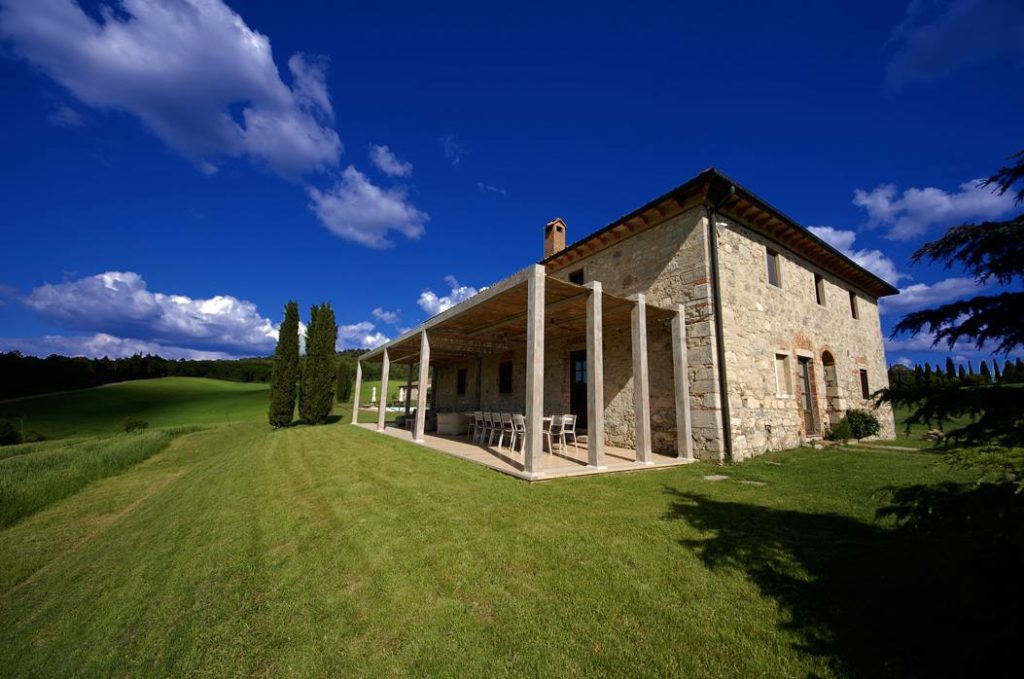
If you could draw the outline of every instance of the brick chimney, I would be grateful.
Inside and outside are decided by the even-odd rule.
[[[556,218],[545,225],[544,253],[545,259],[565,249],[566,245],[566,234],[567,228],[565,222],[560,218]]]

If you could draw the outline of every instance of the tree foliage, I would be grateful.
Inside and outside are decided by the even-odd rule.
[[[351,401],[354,383],[355,371],[351,362],[339,359],[338,363],[337,374],[336,397],[338,402],[343,403]]]
[[[972,365],[967,373],[960,365],[958,379],[952,380],[946,372],[924,376],[915,371],[915,378],[896,382],[880,392],[879,401],[913,409],[907,423],[941,424],[954,418],[969,417],[971,422],[948,433],[948,437],[970,445],[993,442],[1006,446],[1024,446],[1024,391],[1018,386],[1006,386],[1024,376],[1017,375],[1016,364],[1007,362],[998,385],[993,383],[987,364],[982,363],[982,374],[975,375]],[[1007,291],[992,295],[981,295],[908,314],[895,327],[892,336],[928,332],[934,336],[933,346],[944,342],[951,348],[958,343],[970,343],[980,349],[987,347],[1005,355],[1024,348],[1024,291]],[[1004,285],[1024,284],[1024,213],[1006,221],[957,226],[949,229],[940,239],[925,244],[914,253],[912,261],[938,263],[946,268],[961,267],[979,283],[995,281]],[[1000,193],[1013,190],[1015,183],[1024,182],[1024,150],[1011,157],[1015,164],[1002,168],[984,183]],[[1016,193],[1018,203],[1024,200],[1023,186]]]
[[[300,417],[308,424],[323,424],[327,422],[334,404],[334,389],[337,378],[336,371],[336,355],[337,327],[333,310],[328,302],[311,308],[311,317],[306,336],[306,357],[303,364],[299,406]]]
[[[295,301],[290,301],[286,304],[284,318],[279,330],[279,335],[274,357],[268,418],[272,427],[281,427],[291,424],[295,411],[297,384],[299,376],[299,319],[298,306]]]
[[[58,391],[88,388],[110,383],[174,376],[204,377],[242,382],[268,382],[271,376],[272,361],[269,357],[255,358],[208,360],[172,360],[153,355],[136,355],[118,359],[74,357],[55,355],[43,358],[13,352],[0,352],[0,399],[5,399]]]

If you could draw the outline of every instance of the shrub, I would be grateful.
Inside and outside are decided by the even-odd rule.
[[[131,419],[126,421],[124,426],[125,432],[129,433],[144,430],[149,428],[149,424],[147,421],[139,419]]]
[[[848,421],[854,438],[861,439],[879,434],[881,428],[878,418],[870,411],[853,409],[848,411],[844,419]]]
[[[14,424],[7,420],[0,420],[0,445],[12,445],[20,443],[22,439],[21,435],[18,429]]]
[[[854,437],[848,417],[844,417],[840,422],[830,429],[827,435],[828,440],[844,441]]]
[[[23,441],[25,443],[33,443],[42,442],[48,440],[46,436],[39,432],[34,430],[30,430],[24,434]]]

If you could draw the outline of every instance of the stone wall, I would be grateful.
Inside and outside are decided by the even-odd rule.
[[[668,309],[682,303],[686,308],[694,450],[699,457],[722,460],[721,415],[713,337],[714,333],[704,210],[699,206],[563,268],[548,273],[566,281],[570,273],[583,269],[585,282],[600,281],[607,293],[625,297],[638,293],[646,294],[648,303]],[[606,440],[611,445],[627,448],[635,447],[635,429],[630,328],[605,328],[604,359],[605,374]],[[675,455],[676,439],[674,392],[670,327],[648,323],[648,344],[653,448],[657,452]]]
[[[526,373],[526,353],[524,345],[523,349],[450,363],[433,363],[434,379],[433,383],[434,407],[440,412],[464,412],[478,409],[520,413],[524,412]],[[512,362],[512,390],[506,394],[499,391],[499,365],[506,361]],[[467,386],[465,395],[457,395],[457,371],[463,368],[467,370]]]
[[[871,409],[871,402],[861,397],[860,369],[867,370],[870,392],[888,385],[883,343],[877,301],[856,288],[858,319],[852,316],[849,295],[851,285],[733,220],[718,216],[718,233],[724,333],[734,460],[738,461],[767,451],[796,447],[806,436],[822,434],[850,408]],[[799,364],[799,358],[809,358],[813,381],[811,392],[817,421],[816,431],[808,431],[802,415]],[[779,395],[775,365],[775,354],[788,355],[792,395]],[[769,284],[767,279],[766,246],[779,253],[781,288]],[[895,430],[891,409],[878,410],[883,438],[894,438]],[[815,274],[824,277],[825,305],[816,303]],[[825,366],[826,352],[834,359],[834,369]]]
[[[860,369],[867,370],[870,392],[888,385],[877,300],[857,290],[859,319],[851,318],[848,284],[742,225],[719,216],[718,235],[725,348],[734,461],[769,451],[797,446],[809,435],[822,434],[850,408],[871,408],[871,402],[861,398]],[[694,452],[701,458],[722,462],[724,455],[707,223],[703,207],[697,207],[561,269],[547,272],[566,281],[571,273],[583,269],[585,282],[600,281],[607,293],[625,297],[645,293],[648,303],[665,308],[685,307]],[[518,412],[524,411],[526,370],[524,349],[434,367],[435,406],[441,411],[488,409]],[[604,325],[604,362],[606,442],[629,450],[635,446],[631,338],[630,328]],[[670,326],[649,322],[648,343],[653,447],[656,452],[675,455],[676,441],[674,391]],[[549,414],[569,412],[569,353],[585,348],[585,337],[545,341],[544,411]],[[810,360],[815,431],[807,431],[801,412],[798,368],[801,357]],[[775,354],[788,355],[792,393],[780,395],[776,380]],[[767,283],[765,246],[780,253],[781,288]],[[498,393],[498,365],[507,359],[513,362],[513,390],[507,394]],[[883,437],[892,438],[895,432],[891,410],[879,410]],[[816,304],[814,274],[823,275],[826,304]],[[457,368],[467,368],[467,394],[456,395]],[[825,366],[826,351],[834,364]]]

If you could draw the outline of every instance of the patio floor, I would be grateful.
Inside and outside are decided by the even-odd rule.
[[[587,466],[587,448],[582,439],[578,452],[570,445],[566,451],[557,450],[555,454],[545,452],[541,460],[541,476],[530,476],[524,471],[522,453],[472,443],[464,436],[445,436],[434,434],[424,434],[424,442],[416,444],[493,469],[518,478],[530,481],[541,481],[566,477],[640,471],[684,465],[695,461],[652,453],[650,464],[638,464],[635,460],[635,451],[605,446],[605,468],[595,469]],[[412,431],[388,425],[381,433],[412,443]],[[360,423],[356,426],[376,432],[376,423]]]

